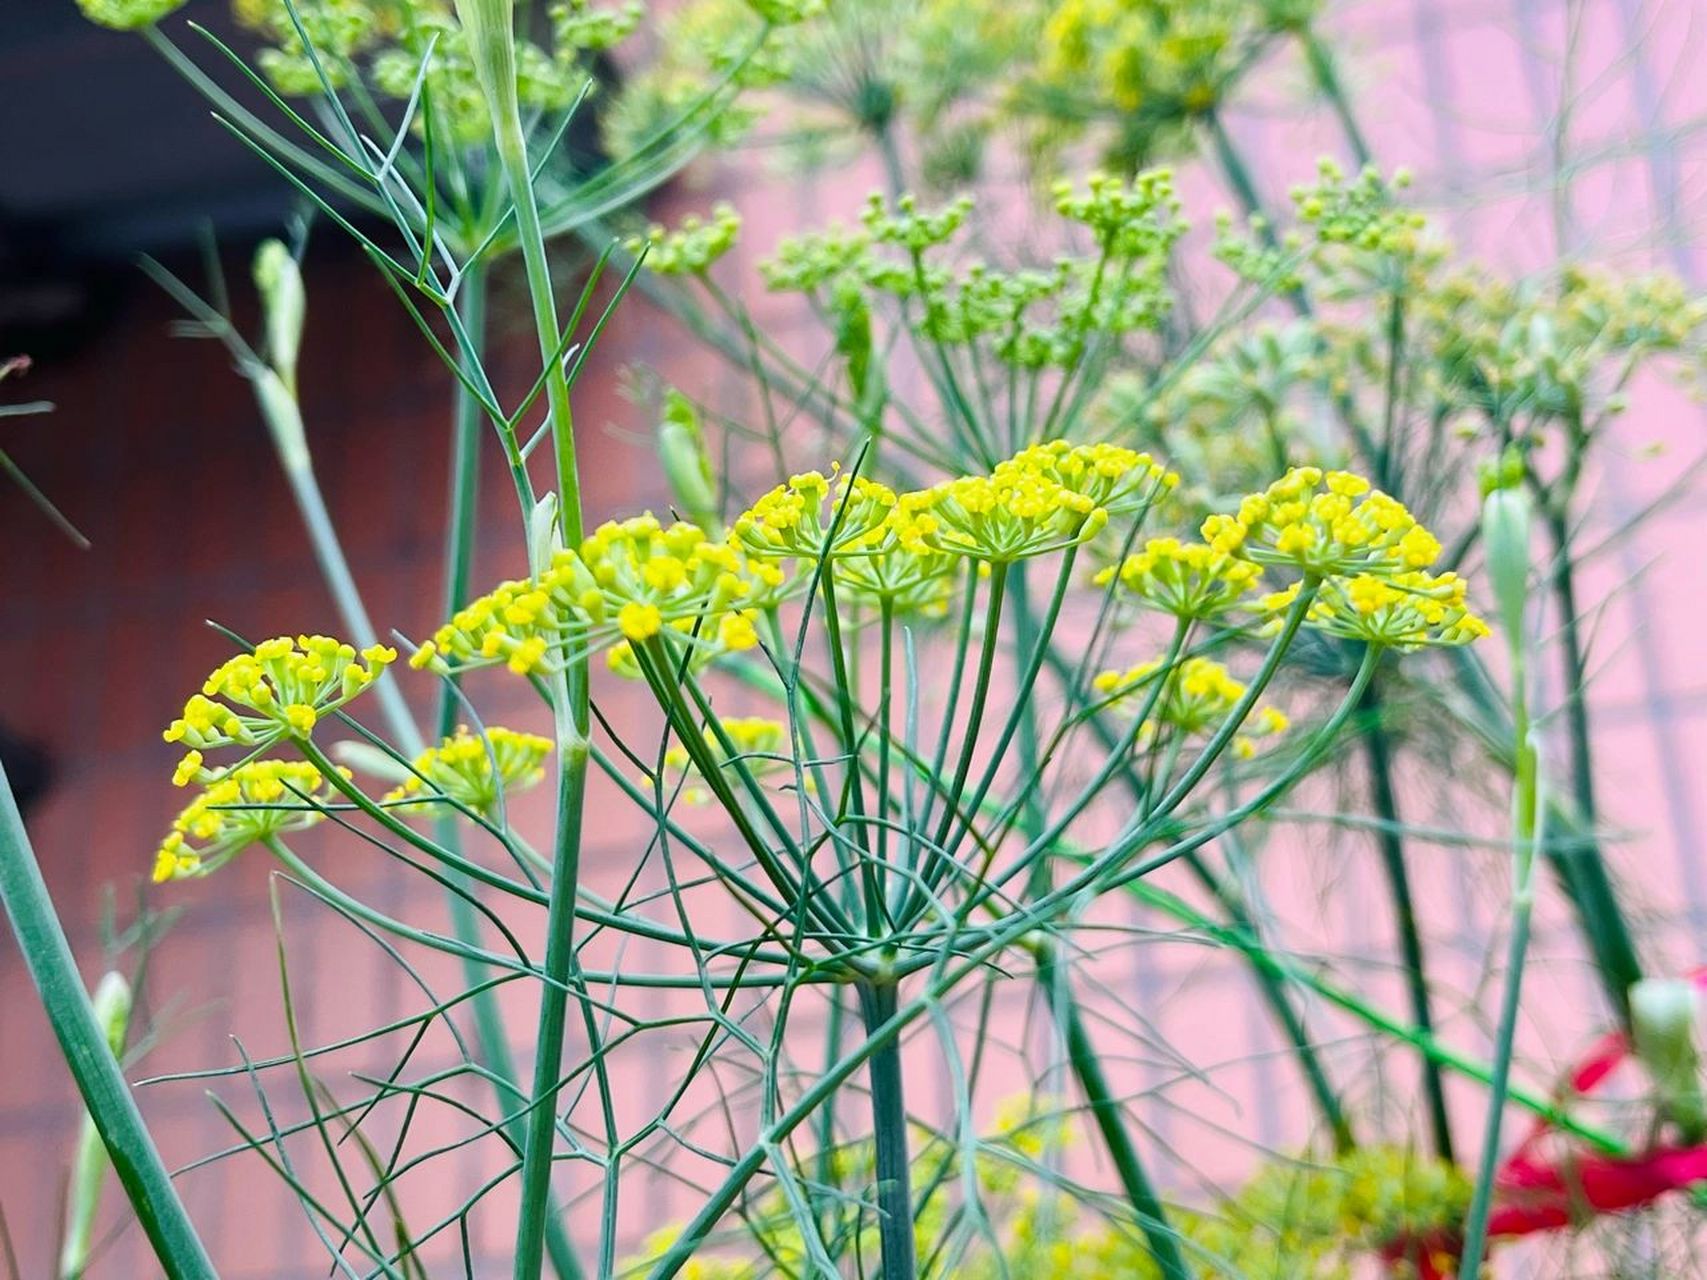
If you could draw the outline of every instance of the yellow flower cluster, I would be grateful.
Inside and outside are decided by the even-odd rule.
[[[797,475],[768,492],[735,520],[734,535],[751,557],[777,559],[868,556],[891,541],[890,521],[898,503],[895,493],[884,485],[861,477],[828,478],[815,471]]]
[[[1211,552],[1257,564],[1298,570],[1314,581],[1315,594],[1305,618],[1307,625],[1346,638],[1405,651],[1428,645],[1463,645],[1489,634],[1486,624],[1468,608],[1466,582],[1455,573],[1427,573],[1442,552],[1438,540],[1399,502],[1352,473],[1297,466],[1263,492],[1246,496],[1236,514],[1211,515],[1201,527]],[[1273,616],[1290,608],[1305,585],[1299,581],[1258,601],[1257,611]]]
[[[995,563],[1007,563],[1057,551],[1089,540],[1106,525],[1108,514],[1089,497],[1066,488],[1039,472],[1015,469],[986,476],[964,476],[901,497],[895,530],[902,546],[916,553],[939,552]]]
[[[543,762],[552,749],[552,742],[544,737],[495,726],[478,735],[461,725],[455,733],[417,757],[413,763],[415,773],[386,796],[385,802],[399,804],[412,810],[426,807],[435,794],[482,815],[494,812],[504,794],[536,785],[544,777]]]
[[[1169,537],[1148,540],[1142,550],[1129,556],[1118,566],[1111,566],[1096,574],[1095,583],[1105,586],[1115,582],[1147,606],[1187,621],[1216,618],[1238,606],[1261,577],[1261,566],[1200,543],[1188,543]]]
[[[261,760],[239,765],[212,778],[193,801],[178,815],[157,851],[152,877],[156,883],[208,874],[249,845],[288,831],[301,830],[319,821],[324,814],[316,806],[331,797],[320,771],[309,763]]]
[[[1145,509],[1179,483],[1178,475],[1157,463],[1150,454],[1111,444],[1071,445],[1061,440],[1031,446],[998,465],[997,472],[1014,471],[1042,475],[1069,491],[1087,497],[1112,516],[1132,514]]]
[[[1463,645],[1488,636],[1489,626],[1467,606],[1467,583],[1459,575],[1410,572],[1384,578],[1368,574],[1325,580],[1305,617],[1308,624],[1331,634],[1405,651],[1431,645]],[[1264,598],[1260,608],[1269,613],[1283,613],[1295,600],[1300,586],[1295,585]]]
[[[1201,533],[1212,548],[1223,553],[1242,555],[1260,564],[1291,567],[1321,576],[1365,573],[1386,575],[1428,568],[1440,556],[1440,543],[1396,500],[1370,486],[1368,481],[1352,473],[1295,466],[1263,493],[1247,495],[1235,515],[1213,515],[1204,522]]]
[[[1172,1210],[1169,1221],[1183,1237],[1190,1276],[1207,1280],[1236,1276],[1250,1280],[1340,1280],[1364,1273],[1359,1254],[1378,1249],[1396,1238],[1444,1233],[1461,1224],[1470,1200],[1470,1180],[1457,1168],[1407,1149],[1372,1145],[1331,1161],[1275,1161],[1211,1211]],[[1056,1196],[1046,1201],[1029,1194],[1008,1218],[1008,1232],[999,1256],[981,1255],[959,1273],[971,1280],[1018,1274],[1038,1280],[1157,1280],[1163,1274],[1140,1236],[1125,1228],[1100,1224],[1087,1230],[1075,1229],[1077,1215]],[[1452,1258],[1439,1258],[1439,1274],[1453,1274]]]
[[[164,732],[163,739],[190,747],[173,778],[177,786],[210,776],[203,766],[203,750],[233,745],[263,749],[287,736],[308,737],[321,717],[343,706],[367,688],[398,655],[394,649],[378,644],[358,653],[353,646],[327,636],[303,636],[268,639],[249,654],[239,654],[217,668]]]
[[[410,666],[441,671],[500,663],[523,675],[555,669],[572,644],[589,650],[612,645],[611,666],[620,671],[633,659],[631,649],[670,628],[687,638],[703,656],[752,648],[758,640],[755,624],[759,610],[776,603],[787,580],[780,567],[746,556],[736,544],[711,538],[697,525],[685,521],[666,526],[648,514],[602,525],[577,548],[557,550],[549,567],[530,579],[506,582],[463,608],[410,657]]]
[[[940,608],[956,558],[1005,563],[1066,548],[1092,538],[1113,515],[1141,512],[1178,480],[1145,453],[1109,444],[1077,445],[1055,442],[1033,446],[997,464],[988,475],[963,476],[902,495],[865,478],[828,478],[820,472],[803,473],[766,494],[734,523],[734,538],[753,559],[834,557],[857,593],[929,611]]]

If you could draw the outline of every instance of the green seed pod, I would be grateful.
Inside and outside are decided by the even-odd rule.
[[[1697,1039],[1699,1000],[1695,984],[1683,979],[1642,979],[1629,988],[1635,1053],[1656,1087],[1659,1111],[1682,1130],[1686,1141],[1697,1142],[1707,1130],[1707,1097],[1703,1094],[1700,1051]]]
[[[262,300],[269,360],[287,387],[294,390],[296,383],[296,371],[306,311],[306,296],[298,263],[283,243],[274,238],[263,242],[256,252],[252,272]]]

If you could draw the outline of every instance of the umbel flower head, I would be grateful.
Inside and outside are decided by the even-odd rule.
[[[658,224],[651,225],[644,240],[637,238],[630,241],[628,246],[633,253],[644,247],[648,248],[647,264],[654,272],[666,275],[700,275],[734,246],[741,227],[740,216],[730,204],[720,202],[713,209],[709,219],[690,214],[673,230]]]
[[[157,883],[209,874],[251,844],[314,825],[324,816],[319,806],[332,796],[319,769],[305,762],[258,760],[239,765],[212,778],[174,821],[156,853],[152,879]]]
[[[1217,617],[1237,607],[1261,577],[1261,566],[1252,561],[1240,559],[1202,543],[1185,543],[1173,537],[1149,539],[1142,550],[1129,556],[1119,565],[1099,571],[1094,582],[1105,586],[1114,581],[1148,607],[1184,620],[1204,620]]]
[[[1385,577],[1429,568],[1440,555],[1440,543],[1399,501],[1371,487],[1368,481],[1351,473],[1295,466],[1261,493],[1246,496],[1235,515],[1212,515],[1202,525],[1202,534],[1211,547],[1224,554],[1244,556],[1260,564],[1289,567],[1321,576],[1363,574]]]
[[[888,607],[896,615],[918,615],[928,618],[942,617],[947,611],[953,592],[958,558],[947,554],[911,549],[892,541],[879,550],[865,555],[842,558],[836,563],[837,590],[852,600]]]
[[[1006,563],[1046,554],[1088,541],[1106,525],[1109,513],[1086,494],[1069,489],[1038,468],[1004,464],[989,476],[968,476],[946,481],[928,489],[901,495],[894,518],[895,534],[903,547],[916,553],[939,552],[994,563]]]
[[[386,803],[402,804],[411,811],[425,807],[437,794],[483,816],[494,811],[505,794],[536,785],[544,776],[543,762],[553,748],[549,738],[496,726],[474,735],[466,726],[460,726],[455,733],[417,757],[413,763],[415,773],[385,796]]]
[[[1464,645],[1489,635],[1487,624],[1467,607],[1467,582],[1455,573],[1432,575],[1417,571],[1384,577],[1364,573],[1348,578],[1332,577],[1323,582],[1306,615],[1306,624],[1336,636],[1405,651],[1433,645]],[[1283,613],[1298,596],[1299,583],[1264,598],[1260,605],[1265,612]]]
[[[666,527],[649,514],[603,524],[576,549],[557,550],[549,567],[533,578],[506,582],[464,607],[410,657],[411,666],[441,671],[500,663],[523,675],[555,669],[571,644],[589,650],[613,645],[615,656],[670,629],[688,639],[705,656],[751,648],[757,643],[756,616],[779,599],[787,579],[777,565],[750,559],[733,543],[711,539],[699,526],[682,521]],[[611,665],[622,670],[620,657]]]
[[[765,494],[734,522],[734,536],[749,555],[762,559],[808,559],[871,555],[891,541],[890,518],[898,503],[895,493],[886,486],[862,477],[837,476],[834,468],[831,479],[816,471],[799,474]]]
[[[1222,723],[1246,692],[1246,685],[1232,676],[1224,665],[1209,658],[1191,656],[1162,675],[1160,661],[1144,662],[1125,671],[1105,671],[1093,679],[1093,691],[1115,703],[1145,695],[1158,677],[1166,679],[1149,719],[1141,729],[1138,745],[1143,746],[1165,728],[1187,735],[1209,731]],[[1277,735],[1289,728],[1289,719],[1277,709],[1265,707],[1252,719],[1250,731],[1235,740],[1235,752],[1244,758],[1254,753],[1256,737]]]
[[[199,694],[193,695],[162,735],[167,742],[182,742],[190,749],[173,780],[179,785],[209,776],[202,768],[202,750],[234,745],[262,750],[287,736],[308,737],[322,716],[345,705],[368,687],[398,655],[394,649],[378,644],[358,653],[353,646],[328,636],[277,637],[260,643],[252,653],[236,655],[211,673]]]
[[[1071,445],[1064,441],[1052,441],[1029,447],[997,465],[996,475],[1009,471],[1027,472],[1048,478],[1066,489],[1088,498],[1112,516],[1132,514],[1145,509],[1178,484],[1179,476],[1160,465],[1149,454],[1109,443]]]

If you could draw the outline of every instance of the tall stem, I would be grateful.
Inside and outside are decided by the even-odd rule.
[[[452,617],[469,599],[478,506],[483,407],[458,379],[453,423],[452,462],[444,569],[442,618]],[[493,1087],[506,1111],[511,1107],[517,1074],[502,1013],[483,967],[470,956],[463,959],[465,981],[477,994],[471,1002],[476,1037],[484,1063],[493,1076]],[[466,338],[464,363],[477,365],[483,357],[487,335],[487,267],[477,261],[465,269],[456,300]],[[562,1280],[578,1280],[583,1274],[559,1207],[548,1197],[545,1221],[545,1247],[555,1274]],[[473,904],[456,892],[446,893],[453,933],[460,942],[477,946],[480,932],[479,915]],[[441,740],[455,732],[459,705],[453,683],[442,684],[436,715],[436,734]],[[440,809],[437,832],[440,843],[455,849],[460,837],[452,812]],[[506,1127],[518,1147],[525,1144],[525,1122],[518,1116]]]
[[[888,1039],[869,1057],[870,1093],[874,1132],[882,1280],[914,1280],[916,1269],[909,1157],[899,1035]],[[858,988],[864,1027],[872,1036],[897,1012],[897,989],[893,982],[862,983]]]
[[[1478,1277],[1485,1250],[1504,1109],[1508,1091],[1524,964],[1528,947],[1533,896],[1532,871],[1536,845],[1539,785],[1537,752],[1530,736],[1525,666],[1521,643],[1513,643],[1513,713],[1518,754],[1513,801],[1513,889],[1506,983],[1502,999],[1481,1155],[1465,1232],[1463,1263],[1458,1274]]]
[[[1580,896],[1576,906],[1586,922],[1613,1008],[1626,1028],[1630,1025],[1628,990],[1642,975],[1641,964],[1611,882],[1597,837],[1598,808],[1593,772],[1591,723],[1586,694],[1587,671],[1567,519],[1563,511],[1548,503],[1545,518],[1554,558],[1549,582],[1558,609],[1569,744],[1571,791],[1575,812],[1585,836],[1582,849],[1572,848],[1562,856],[1571,862],[1571,875]],[[1524,747],[1521,735],[1514,740],[1520,754]]]
[[[257,397],[323,577],[345,629],[360,648],[378,643],[378,636],[359,591],[314,472],[294,388],[264,371],[257,382]],[[478,491],[478,449],[483,409],[467,387],[458,379],[453,426],[449,513],[445,548],[444,617],[451,617],[468,598]],[[449,890],[447,901],[454,937],[464,946],[463,973],[474,995],[471,1003],[479,1049],[501,1103],[507,1108],[516,1074],[496,996],[486,983],[487,971],[471,953],[480,947],[479,913],[465,895]],[[457,298],[458,315],[465,334],[464,365],[470,376],[480,367],[486,331],[486,266],[477,260],[466,267]],[[409,756],[419,755],[426,743],[396,679],[388,673],[377,684],[380,709],[399,747]],[[549,1215],[548,1244],[554,1271],[562,1280],[578,1280],[581,1272],[561,1217],[553,1208]],[[439,739],[454,731],[458,704],[448,685],[441,693],[436,719]],[[441,845],[454,850],[460,841],[454,814],[442,808],[437,815],[437,835]],[[522,1122],[517,1118],[508,1127],[514,1140],[522,1140]]]
[[[4,770],[0,767],[0,900],[86,1109],[107,1148],[115,1172],[165,1274],[172,1280],[216,1280],[216,1273],[161,1160],[83,986],[65,933],[49,896]]]
[[[535,1046],[534,1072],[521,1173],[521,1195],[513,1273],[517,1280],[537,1280],[542,1270],[545,1221],[550,1214],[551,1178],[569,985],[574,967],[574,927],[589,746],[589,697],[587,657],[581,651],[551,686],[558,765],[557,826],[547,920],[547,943]],[[546,246],[532,180],[517,93],[513,3],[509,0],[459,0],[458,11],[468,32],[475,66],[493,123],[495,143],[514,210],[541,357],[556,462],[559,529],[563,546],[578,547],[584,530],[568,379],[560,357],[561,333]]]
[[[1237,949],[1248,959],[1263,997],[1278,1020],[1320,1112],[1334,1134],[1336,1149],[1344,1151],[1356,1146],[1350,1125],[1300,1014],[1294,1007],[1281,977],[1261,961],[1264,952],[1255,920],[1232,887],[1225,883],[1195,851],[1185,856],[1186,865],[1222,907],[1235,935],[1248,941]],[[1053,645],[1047,657],[1069,698],[1077,701],[1077,684],[1072,666]],[[1114,750],[1119,739],[1102,717],[1092,717],[1087,724],[1105,750]],[[1141,802],[1144,794],[1143,783],[1129,767],[1122,772],[1122,778],[1135,804]]]

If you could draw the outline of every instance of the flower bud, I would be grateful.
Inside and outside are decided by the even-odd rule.
[[[181,6],[185,0],[77,0],[78,7],[87,19],[109,29],[128,31],[152,26]]]
[[[1635,1054],[1655,1085],[1660,1112],[1683,1130],[1687,1141],[1698,1141],[1707,1130],[1707,1098],[1703,1095],[1700,1054],[1697,1038],[1699,999],[1694,983],[1680,979],[1642,979],[1629,988]]]
[[[110,1163],[106,1147],[89,1114],[83,1116],[70,1182],[58,1275],[72,1279],[85,1275],[93,1251],[94,1231],[102,1189]],[[108,971],[99,982],[91,999],[95,1017],[115,1058],[122,1056],[133,1002],[130,984],[120,972]]]
[[[92,1004],[97,1022],[106,1036],[109,1046],[117,1058],[123,1052],[132,1005],[131,989],[123,974],[110,970],[100,980],[92,997]]]
[[[253,277],[261,295],[267,343],[267,357],[288,388],[295,389],[296,371],[306,310],[306,299],[299,264],[283,243],[275,239],[268,239],[258,248],[253,265]]]
[[[1532,506],[1527,492],[1520,487],[1502,485],[1491,490],[1484,499],[1482,525],[1488,572],[1502,624],[1509,643],[1516,645],[1522,641],[1529,580]]]
[[[672,494],[682,516],[710,530],[719,524],[715,475],[706,448],[697,410],[691,401],[679,392],[671,389],[666,395],[663,412],[657,431],[657,445],[662,466]]]

